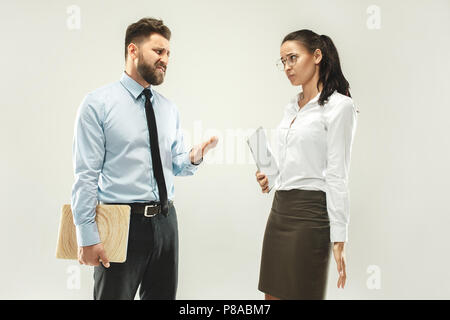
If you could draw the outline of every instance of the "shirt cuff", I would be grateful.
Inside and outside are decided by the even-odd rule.
[[[79,225],[76,226],[76,230],[77,242],[79,247],[92,245],[97,244],[101,242],[96,222],[95,222],[87,224]]]
[[[193,163],[191,162],[192,165],[196,166],[200,165],[203,161],[203,159],[202,157],[198,163]]]
[[[330,227],[330,241],[333,242],[347,242],[348,240],[348,227],[349,226],[340,224],[338,225],[331,224]]]
[[[192,148],[187,154],[187,158],[188,168],[190,169],[198,167],[203,161],[203,156],[198,163],[192,163],[190,159],[190,154],[192,150]]]

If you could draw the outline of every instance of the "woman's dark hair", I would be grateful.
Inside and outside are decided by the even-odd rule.
[[[165,26],[162,20],[151,18],[143,18],[138,21],[128,26],[126,31],[125,42],[125,60],[128,54],[127,49],[128,45],[132,42],[137,43],[141,42],[143,38],[148,36],[153,33],[157,33],[161,35],[168,40],[170,40],[171,32],[169,28]]]
[[[349,89],[349,84],[342,72],[338,52],[331,38],[325,35],[319,35],[312,31],[307,29],[303,29],[287,34],[281,43],[294,40],[299,41],[312,55],[316,49],[320,49],[322,53],[322,59],[319,64],[319,79],[317,85],[317,89],[319,89],[319,83],[324,86],[319,98],[319,105],[326,103],[329,97],[335,90],[344,95],[351,97]]]

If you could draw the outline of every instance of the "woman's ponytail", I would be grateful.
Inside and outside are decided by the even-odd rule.
[[[335,90],[344,95],[351,97],[349,90],[349,84],[342,72],[338,52],[331,38],[325,35],[320,35],[321,46],[320,47],[322,54],[322,60],[320,64],[319,75],[319,83],[323,83],[323,89],[318,102],[322,105]]]

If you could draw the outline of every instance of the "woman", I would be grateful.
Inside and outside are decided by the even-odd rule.
[[[300,30],[289,34],[283,39],[280,50],[281,57],[277,64],[286,74],[292,85],[302,87],[302,91],[295,96],[285,108],[284,117],[277,128],[280,174],[277,180],[272,208],[268,220],[264,236],[259,284],[258,289],[265,293],[265,299],[324,299],[326,294],[329,258],[332,248],[339,275],[337,286],[343,288],[346,280],[346,265],[344,245],[347,240],[347,230],[349,219],[349,206],[348,177],[352,144],[356,128],[358,111],[349,93],[349,84],[342,73],[338,53],[331,39],[327,36],[317,34],[310,30]],[[257,171],[256,176],[264,194],[269,192],[268,180],[264,173]]]

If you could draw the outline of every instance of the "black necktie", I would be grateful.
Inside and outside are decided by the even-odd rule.
[[[154,112],[153,107],[151,101],[151,91],[148,89],[144,89],[143,92],[146,98],[145,107],[147,122],[149,133],[151,154],[153,167],[153,173],[155,178],[156,178],[158,189],[161,206],[161,212],[167,215],[168,211],[168,204],[167,191],[164,177],[162,164],[160,154],[156,121]]]

